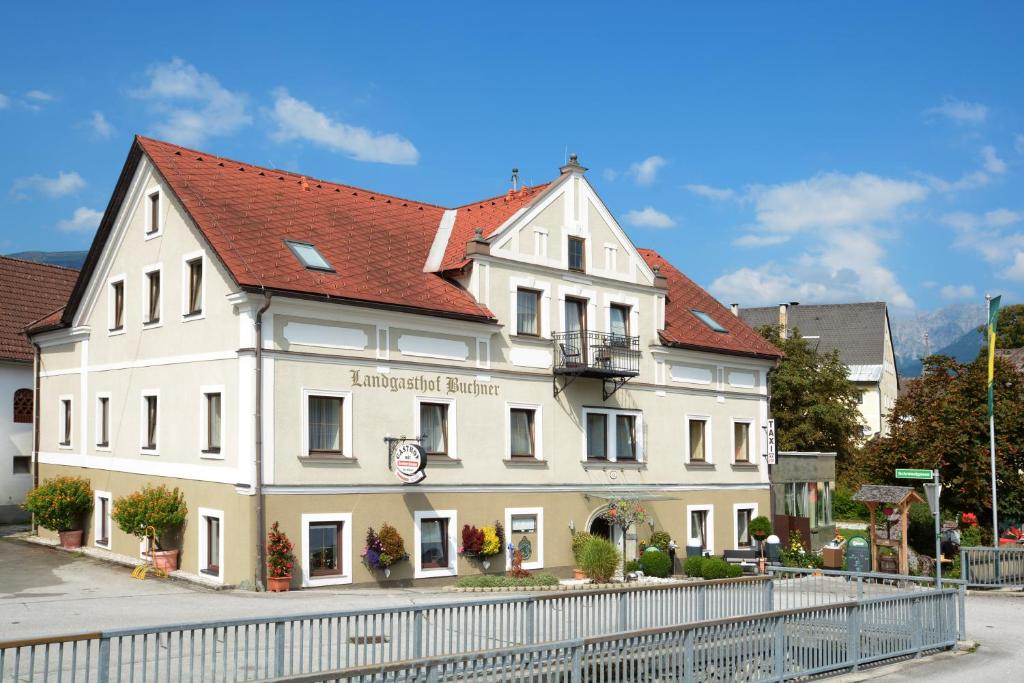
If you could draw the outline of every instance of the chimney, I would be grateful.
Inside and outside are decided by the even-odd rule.
[[[483,235],[483,230],[480,226],[474,229],[474,236],[467,244],[465,252],[466,256],[477,255],[485,255],[490,253],[490,245]]]
[[[519,170],[516,166],[512,170],[511,182],[512,184],[512,191],[514,192],[518,191],[519,174]]]
[[[668,288],[668,281],[666,276],[661,273],[661,269],[660,265],[655,265],[652,269],[654,276],[654,286],[659,288],[666,289]]]
[[[780,337],[784,339],[788,336],[788,304],[782,302],[779,306],[779,327]]]
[[[589,170],[579,164],[577,154],[573,153],[569,157],[568,163],[560,167],[560,173],[563,175],[570,173],[578,173],[582,174]]]
[[[732,303],[731,305],[730,303],[730,308],[731,312],[734,316],[739,317],[739,304],[737,303]]]

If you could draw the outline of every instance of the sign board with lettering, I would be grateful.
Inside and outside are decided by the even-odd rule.
[[[777,456],[777,446],[775,420],[770,418],[767,422],[766,431],[766,442],[767,446],[766,459],[768,464],[772,465],[776,464]]]
[[[905,469],[899,468],[894,471],[897,479],[905,479],[928,480],[933,479],[933,471],[929,469]]]
[[[405,484],[418,484],[426,478],[425,469],[427,458],[424,449],[418,444],[407,442],[398,445],[395,449],[393,457],[393,466],[396,477]]]

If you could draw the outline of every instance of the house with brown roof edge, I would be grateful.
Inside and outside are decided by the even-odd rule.
[[[29,515],[20,507],[33,484],[32,465],[34,400],[33,367],[36,352],[23,331],[29,324],[61,307],[67,300],[78,274],[76,270],[26,261],[8,257],[0,257],[0,289],[4,294],[0,307],[0,523],[27,522]]]
[[[111,502],[151,482],[181,488],[190,513],[177,541],[181,571],[213,584],[263,583],[264,532],[276,521],[296,544],[293,586],[442,583],[466,574],[503,571],[511,561],[507,550],[485,565],[460,554],[462,526],[503,524],[506,542],[523,553],[525,568],[572,573],[571,538],[578,530],[607,535],[632,555],[653,530],[665,530],[683,547],[690,538],[713,554],[750,544],[748,522],[771,507],[764,434],[767,415],[766,375],[780,352],[657,253],[634,247],[573,157],[550,182],[456,207],[445,207],[252,165],[142,137],[135,140],[68,305],[31,329],[40,351],[39,476],[74,474],[88,477],[97,494],[85,542],[112,554],[138,556],[147,549],[110,525]],[[385,523],[395,526],[410,557],[383,573],[363,563],[363,535]],[[650,521],[623,533],[603,516],[620,497],[642,500]]]

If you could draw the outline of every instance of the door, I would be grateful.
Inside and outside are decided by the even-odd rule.
[[[586,335],[587,325],[586,316],[587,304],[586,300],[566,297],[564,306],[565,328],[566,336],[565,343],[566,359],[573,361],[581,365],[587,365],[587,354]]]

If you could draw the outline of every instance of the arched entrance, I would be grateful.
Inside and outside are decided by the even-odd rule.
[[[608,508],[607,504],[593,511],[590,516],[586,528],[589,533],[607,539],[623,552],[625,559],[635,557],[637,552],[636,529],[632,527],[624,535],[622,527],[611,524],[604,516]]]
[[[603,516],[597,516],[592,521],[588,530],[592,535],[601,537],[612,541],[612,528],[608,521]]]

